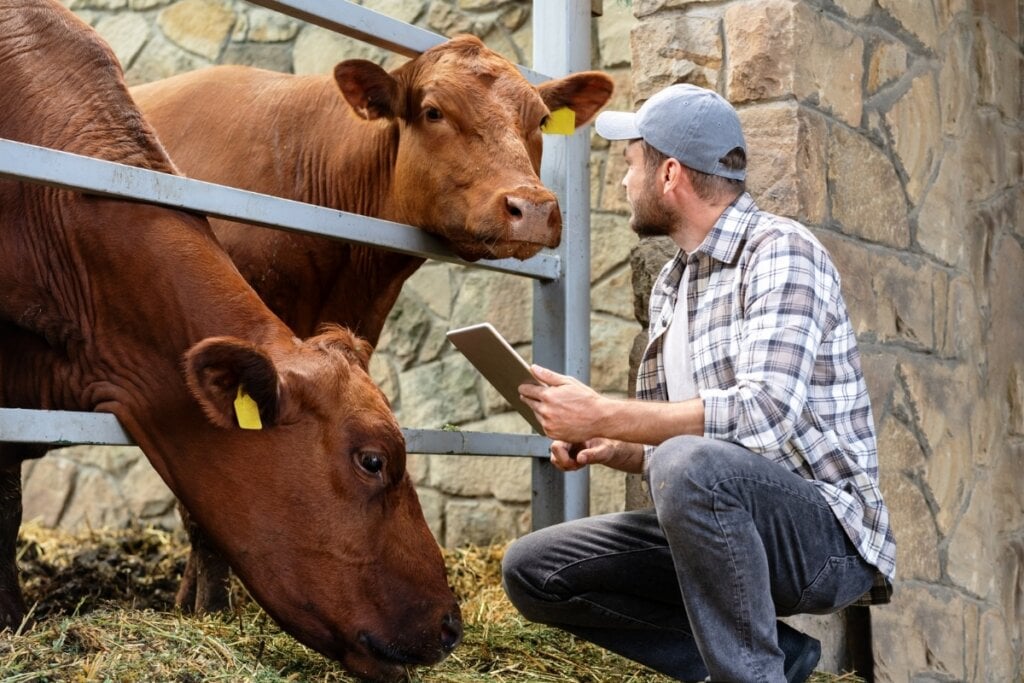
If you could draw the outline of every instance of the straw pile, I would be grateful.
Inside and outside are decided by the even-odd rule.
[[[142,528],[71,535],[24,525],[18,550],[27,600],[32,607],[33,623],[17,632],[0,634],[0,682],[9,683],[28,681],[173,681],[184,683],[215,681],[247,681],[274,683],[285,681],[354,682],[340,667],[295,642],[285,634],[235,585],[233,609],[224,615],[196,617],[182,615],[173,608],[174,591],[184,564],[186,545],[180,534]],[[408,682],[433,683],[611,682],[662,683],[670,679],[553,629],[527,623],[517,615],[500,588],[499,571],[503,545],[445,551],[449,579],[461,602],[466,629],[464,642],[442,665],[410,672]],[[816,674],[818,683],[860,680]]]

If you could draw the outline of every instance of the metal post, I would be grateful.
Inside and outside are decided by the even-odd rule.
[[[563,266],[562,278],[549,282],[534,282],[534,358],[537,363],[589,383],[590,345],[590,277],[589,178],[587,170],[590,138],[584,132],[570,136],[546,136],[541,179],[558,195],[564,222],[559,252]],[[533,69],[556,77],[590,68],[591,0],[541,1],[533,3],[534,51]],[[534,485],[533,526],[539,528],[559,521],[584,517],[589,513],[589,474],[587,470],[565,475],[556,472],[547,461],[534,460]]]

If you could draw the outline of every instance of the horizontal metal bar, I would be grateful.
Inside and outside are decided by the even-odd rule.
[[[317,234],[339,240],[382,247],[394,251],[487,270],[517,274],[540,279],[557,279],[562,271],[558,255],[543,252],[526,261],[512,259],[486,260],[470,263],[456,256],[443,241],[419,229],[401,224],[229,187],[8,140],[0,139],[0,176],[9,178],[194,211],[213,217],[240,221],[298,232]]]
[[[510,456],[527,456],[549,458],[551,441],[549,438],[533,434],[489,433],[483,432],[403,429],[407,444],[407,452],[414,453]]]
[[[104,413],[0,408],[0,442],[45,443],[62,446],[73,445],[133,445],[134,441],[124,430],[114,415]],[[415,429],[402,429],[409,453],[511,456],[549,457],[550,438],[533,435]]]
[[[253,3],[295,18],[405,56],[413,57],[447,40],[445,36],[406,23],[346,0],[248,0]],[[518,66],[519,71],[530,83],[537,84],[547,81],[549,77],[522,66]]]
[[[406,23],[345,0],[249,0],[253,3],[315,25],[394,52],[412,57],[448,39],[444,36]]]
[[[0,442],[37,443],[47,443],[57,445],[87,444],[92,445],[133,445],[134,441],[124,430],[114,415],[104,413],[0,408]]]

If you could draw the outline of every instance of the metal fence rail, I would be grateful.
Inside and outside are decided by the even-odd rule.
[[[0,139],[0,177],[43,184],[199,212],[211,216],[371,245],[446,262],[534,278],[534,361],[589,382],[589,147],[586,136],[547,136],[541,178],[557,194],[564,218],[563,242],[555,252],[543,252],[525,262],[508,259],[468,263],[454,255],[442,241],[414,227],[200,181]],[[543,436],[403,428],[409,452],[418,453],[532,457],[533,489],[532,517],[535,528],[588,514],[589,480],[585,471],[564,475],[554,469],[547,459],[550,440]],[[344,0],[250,0],[256,4],[411,57],[446,40],[443,36],[412,26]],[[562,75],[590,67],[590,0],[534,1],[534,66],[549,73]],[[84,412],[0,409],[0,441],[40,443],[132,445],[132,440],[113,415]],[[548,77],[519,66],[526,79],[538,84]]]

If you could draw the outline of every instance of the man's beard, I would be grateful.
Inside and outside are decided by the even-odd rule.
[[[678,226],[679,217],[677,212],[664,204],[661,198],[656,192],[652,182],[644,184],[641,192],[631,204],[632,214],[630,225],[634,232],[641,237],[671,235]]]

